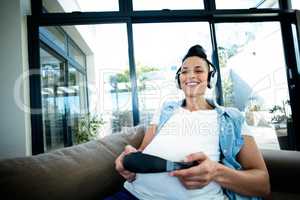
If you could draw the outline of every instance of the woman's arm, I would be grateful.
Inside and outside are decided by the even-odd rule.
[[[219,164],[217,168],[214,180],[218,183],[223,187],[234,191],[238,193],[250,196],[261,196],[266,197],[270,192],[270,188],[269,177],[267,169],[261,153],[258,148],[253,137],[249,136],[244,136],[245,143],[239,153],[237,159],[243,168],[243,170],[235,170],[227,167],[223,165]]]
[[[147,145],[151,142],[155,135],[156,131],[157,125],[153,124],[151,124],[147,130],[145,134],[142,142],[139,148],[138,149],[138,150],[143,151]]]
[[[245,143],[239,153],[237,158],[239,162],[242,166],[244,170],[237,170],[229,168],[224,165],[214,161],[212,161],[204,154],[200,152],[198,153],[190,154],[187,158],[186,162],[194,161],[198,161],[199,165],[188,169],[175,171],[169,175],[177,176],[186,188],[193,189],[200,188],[208,184],[209,182],[214,181],[218,183],[223,187],[244,195],[253,196],[260,196],[265,197],[270,193],[270,189],[269,176],[263,159],[261,154],[256,145],[254,139],[250,136],[244,136]]]

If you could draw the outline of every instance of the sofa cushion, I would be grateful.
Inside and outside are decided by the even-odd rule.
[[[139,146],[144,134],[144,129],[141,125],[120,133],[113,134],[101,139],[63,149],[53,151],[49,153],[20,158],[6,159],[0,161],[0,193],[3,198],[4,194],[9,199],[41,199],[45,200],[64,199],[79,199],[83,200],[94,199],[100,199],[114,192],[119,188],[123,181],[122,177],[115,171],[114,162],[115,158],[121,153],[126,144],[131,144],[136,147]]]

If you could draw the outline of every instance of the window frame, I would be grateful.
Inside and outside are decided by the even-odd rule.
[[[281,23],[281,28],[284,50],[291,103],[293,122],[295,130],[300,130],[300,116],[299,106],[295,103],[300,101],[295,92],[300,90],[300,79],[297,73],[297,66],[292,35],[292,29],[291,24],[296,24],[296,18],[295,11],[290,9],[290,0],[279,0],[279,9],[228,9],[224,10],[220,9],[216,10],[215,0],[204,0],[204,9],[194,10],[169,10],[147,11],[133,11],[132,0],[119,0],[119,11],[107,12],[86,12],[64,13],[42,13],[42,0],[31,0],[32,11],[32,15],[28,16],[29,46],[29,63],[30,69],[38,68],[39,64],[39,54],[35,50],[38,45],[36,42],[36,37],[39,26],[52,26],[98,24],[127,23],[128,45],[129,65],[132,92],[133,120],[135,125],[139,124],[139,116],[136,77],[136,72],[134,58],[132,24],[139,23],[181,22],[200,22],[202,21],[209,22],[211,31],[212,45],[213,53],[212,60],[219,70],[218,54],[217,49],[217,44],[214,23],[254,22],[259,22],[272,21]],[[37,96],[31,97],[31,107],[40,107],[39,99],[40,97],[38,87],[29,92]],[[41,139],[34,141],[39,136],[33,136],[33,154],[43,151],[39,147],[39,142],[42,142]],[[40,131],[40,120],[38,116],[32,116],[32,128]],[[300,151],[300,133],[293,138],[296,142],[296,149]],[[221,78],[219,75],[217,86],[222,96],[221,85]],[[31,84],[39,82],[32,78],[30,85],[32,90]],[[222,105],[222,98],[218,98],[218,102]],[[39,132],[34,130],[33,135]]]

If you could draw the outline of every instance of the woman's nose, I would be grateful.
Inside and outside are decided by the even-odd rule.
[[[195,77],[195,72],[192,70],[191,69],[188,73],[188,76],[191,77]]]

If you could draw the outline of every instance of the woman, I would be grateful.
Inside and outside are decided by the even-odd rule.
[[[216,69],[207,59],[204,49],[199,45],[192,46],[182,61],[182,65],[176,74],[176,79],[179,88],[183,90],[185,97],[183,101],[165,103],[159,113],[155,115],[143,139],[142,143],[138,149],[131,146],[126,146],[124,152],[115,160],[116,170],[127,180],[124,184],[124,188],[113,197],[123,199],[212,199],[259,199],[269,194],[270,188],[268,172],[261,154],[256,145],[253,137],[248,134],[241,112],[233,108],[225,108],[218,105],[213,101],[205,99],[204,95],[207,87],[213,87],[216,76]],[[124,169],[122,162],[124,155],[138,151],[175,161],[197,161],[198,165],[187,169],[177,170],[170,173],[136,174]]]

